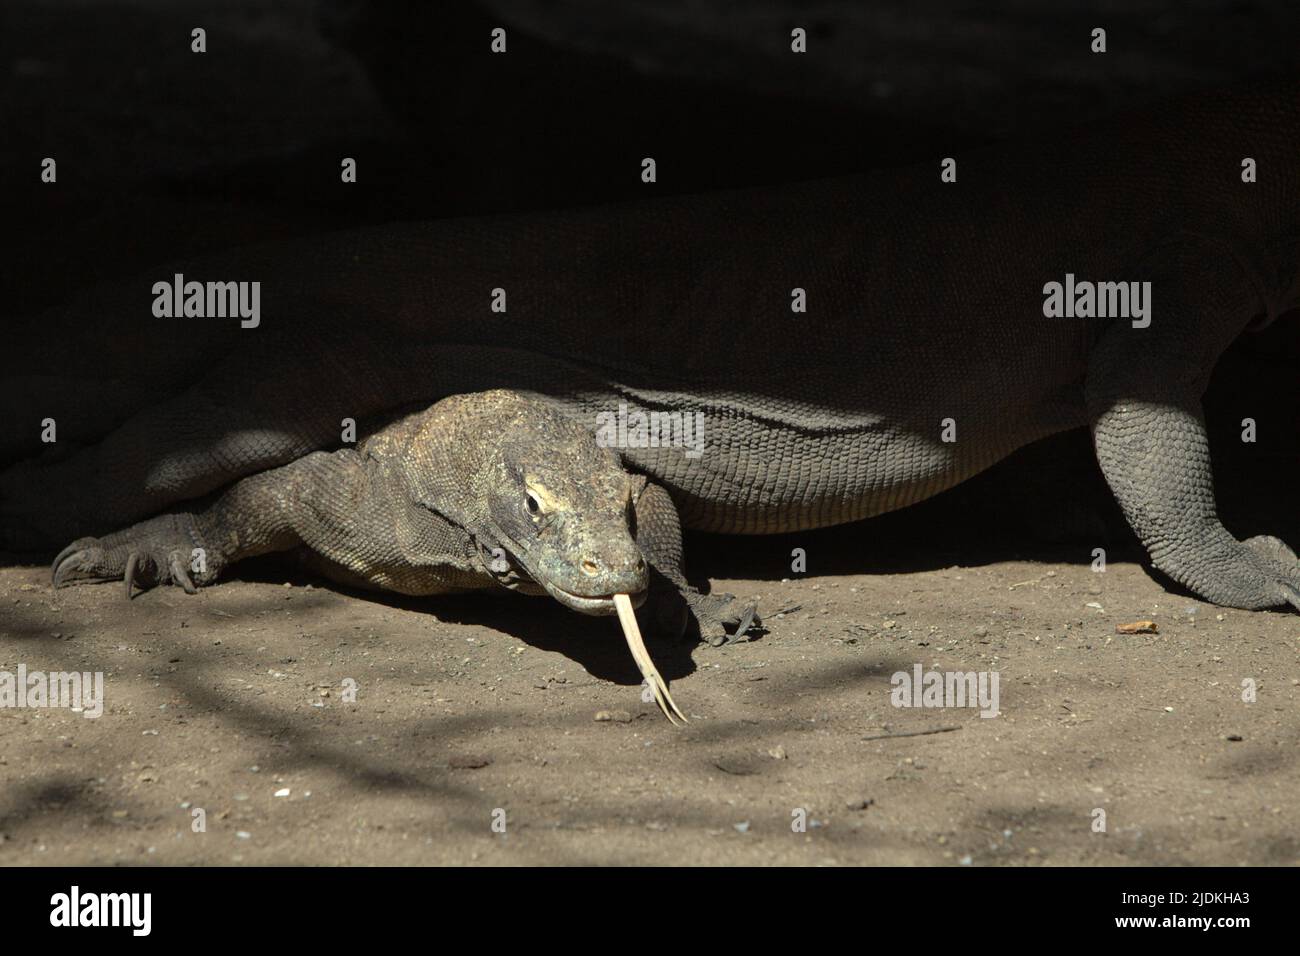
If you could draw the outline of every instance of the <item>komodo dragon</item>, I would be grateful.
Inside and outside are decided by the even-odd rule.
[[[48,321],[97,314],[104,339],[77,365],[43,369],[34,343],[31,376],[12,388],[27,400],[0,448],[17,449],[49,414],[86,446],[53,460],[24,461],[0,475],[0,517],[9,546],[57,546],[83,534],[101,534],[263,471],[228,494],[303,500],[301,482],[367,454],[313,455],[339,444],[340,422],[495,388],[530,392],[585,428],[618,408],[703,415],[703,454],[630,442],[618,449],[624,467],[670,497],[684,528],[739,534],[785,532],[855,521],[935,496],[1044,435],[1090,425],[1101,470],[1155,566],[1211,603],[1249,609],[1300,604],[1300,560],[1275,537],[1236,540],[1218,520],[1200,397],[1217,357],[1240,332],[1300,305],[1300,90],[1293,83],[1277,90],[1218,95],[1077,133],[1060,144],[961,155],[957,182],[941,182],[939,164],[769,190],[683,198],[541,216],[401,225],[199,260],[177,270],[197,280],[261,280],[263,321],[253,330],[228,319],[154,319],[149,285],[173,270],[80,301]],[[1045,290],[1070,275],[1092,282],[1150,282],[1150,324],[1119,317],[1046,317]],[[150,549],[171,517],[63,552],[55,580],[128,574],[129,552]],[[737,617],[727,606],[692,606],[706,637]],[[430,479],[463,495],[482,492],[451,463]],[[501,438],[485,421],[468,440],[487,454]],[[345,567],[367,560],[335,544],[326,553]],[[120,341],[137,343],[115,371],[105,365]],[[185,579],[168,561],[154,561],[157,581]],[[791,311],[794,289],[806,294],[807,313]],[[1245,157],[1257,167],[1258,183],[1242,180]],[[282,516],[268,509],[264,534],[281,527]],[[508,294],[505,314],[489,307]],[[367,449],[392,446],[382,434]]]
[[[680,635],[691,607],[706,619],[749,627],[736,615],[755,616],[753,607],[741,612],[730,595],[700,595],[683,578],[680,524],[670,498],[662,488],[624,470],[615,451],[600,447],[592,433],[537,396],[494,390],[443,399],[427,410],[403,418],[351,448],[314,452],[293,463],[239,480],[206,509],[156,516],[119,533],[76,541],[53,560],[53,583],[124,579],[128,598],[136,578],[172,581],[190,593],[216,580],[224,569],[247,557],[295,549],[318,572],[342,584],[422,596],[504,587],[526,594],[549,595],[567,607],[586,614],[615,614],[617,596],[626,596],[628,613],[650,595],[659,627]],[[633,624],[623,624],[634,656],[670,719],[677,711]]]

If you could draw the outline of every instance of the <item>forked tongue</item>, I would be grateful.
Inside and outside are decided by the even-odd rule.
[[[677,724],[674,714],[684,722],[688,720],[674,702],[669,691],[667,684],[653,663],[641,636],[630,597],[626,594],[614,594],[613,599],[626,641],[639,670],[653,691],[656,701],[671,723]]]

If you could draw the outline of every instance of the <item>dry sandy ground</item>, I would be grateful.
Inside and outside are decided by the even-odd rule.
[[[691,724],[677,730],[640,699],[636,673],[612,620],[582,618],[540,598],[384,602],[331,590],[272,567],[190,597],[174,589],[155,590],[125,604],[119,587],[79,587],[52,593],[41,567],[0,569],[0,669],[103,670],[107,702],[99,720],[62,710],[0,710],[0,864],[537,864],[1294,864],[1300,861],[1297,744],[1300,740],[1299,618],[1223,610],[1166,591],[1134,563],[1113,563],[1103,575],[1076,561],[960,560],[961,555],[903,571],[716,580],[717,588],[762,601],[769,631],[754,641],[717,648],[651,644]],[[890,675],[916,665],[1000,673],[1001,716],[982,720],[974,710],[900,710],[890,705]],[[730,548],[745,568],[779,559],[783,543],[714,544],[705,570],[724,574]],[[1115,625],[1149,617],[1161,626],[1156,635],[1120,636]],[[926,736],[863,738],[946,726],[958,730]],[[206,811],[207,832],[191,832],[193,809]],[[626,711],[627,722],[595,720],[599,711]],[[1247,677],[1258,687],[1255,703],[1241,700]],[[356,701],[342,700],[347,678],[357,681]],[[799,809],[807,812],[806,833],[791,828]],[[497,808],[505,810],[505,833],[492,829]],[[1097,809],[1105,810],[1105,833],[1093,832]]]

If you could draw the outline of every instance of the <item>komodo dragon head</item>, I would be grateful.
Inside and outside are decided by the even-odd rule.
[[[632,609],[646,599],[650,571],[635,537],[635,505],[646,479],[626,472],[614,451],[598,446],[593,431],[568,418],[542,398],[504,389],[450,397],[437,404],[410,446],[413,488],[420,504],[447,517],[472,537],[484,570],[504,586],[529,594],[548,594],[568,608],[590,615],[618,615],[633,657],[671,720],[676,708],[641,639]]]
[[[615,615],[614,594],[627,594],[637,606],[644,600],[648,585],[648,568],[635,539],[635,501],[646,479],[626,473],[615,453],[596,445],[593,434],[540,402],[528,401],[513,393],[499,393],[516,414],[508,414],[500,432],[484,436],[496,446],[479,476],[484,518],[475,533],[488,568],[501,582],[527,593],[547,593],[568,608],[591,615]],[[502,572],[502,553],[527,576],[515,582],[515,567]]]

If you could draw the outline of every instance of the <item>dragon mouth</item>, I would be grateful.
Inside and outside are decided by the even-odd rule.
[[[561,588],[549,582],[543,582],[543,586],[548,594],[565,606],[577,612],[595,616],[611,616],[617,613],[613,594],[601,596],[579,595]],[[633,606],[638,607],[645,602],[647,594],[646,589],[629,595]]]

